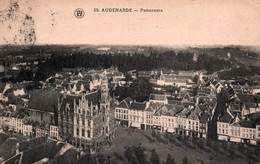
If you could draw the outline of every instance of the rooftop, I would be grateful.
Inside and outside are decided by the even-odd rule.
[[[130,104],[130,109],[135,110],[140,110],[144,111],[146,106],[146,103],[144,102],[132,102],[131,106]]]

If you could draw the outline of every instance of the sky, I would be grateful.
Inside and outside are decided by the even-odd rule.
[[[0,0],[0,32],[0,44],[76,44],[137,45],[241,45],[260,46],[260,0],[167,0],[72,0],[54,0],[50,1],[42,0],[18,0],[19,7],[11,20],[7,18],[8,8],[11,2],[7,0]],[[94,8],[131,8],[140,10],[140,8],[149,9],[162,9],[164,12],[154,13],[133,12],[131,13],[117,13],[93,12]],[[78,19],[73,15],[76,8],[81,8],[85,11],[85,15],[82,19]],[[35,40],[26,42],[24,40],[28,34],[34,30]],[[24,26],[24,15],[32,16],[32,20]]]

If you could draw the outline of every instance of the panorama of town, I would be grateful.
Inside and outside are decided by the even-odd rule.
[[[249,49],[235,47],[174,49],[168,49],[140,47],[118,47],[89,47],[85,48],[60,46],[16,47],[1,47],[0,76],[0,160],[3,164],[56,163],[76,164],[83,163],[115,163],[144,164],[148,163],[157,164],[163,163],[168,164],[181,163],[185,164],[196,163],[258,163],[260,159],[260,92],[259,55]]]

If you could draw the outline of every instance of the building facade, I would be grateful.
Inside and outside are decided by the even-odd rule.
[[[107,79],[101,83],[100,89],[88,93],[84,92],[80,94],[68,94],[64,93],[58,100],[58,123],[59,137],[63,140],[67,141],[76,147],[86,152],[93,152],[98,148],[100,143],[109,140],[113,139],[115,135],[115,127],[111,122],[110,117],[111,119],[110,103],[111,99],[109,95]],[[114,123],[114,120],[111,121]]]

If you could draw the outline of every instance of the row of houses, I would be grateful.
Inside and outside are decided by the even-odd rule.
[[[216,100],[211,99],[204,100],[197,97],[197,103],[186,99],[175,101],[179,103],[168,103],[167,99],[171,97],[166,95],[151,94],[148,102],[134,102],[131,98],[127,98],[122,101],[116,106],[115,113],[115,118],[117,125],[131,127],[146,130],[154,130],[162,132],[176,133],[182,135],[192,136],[196,137],[207,138],[208,128],[208,124],[211,119],[212,113],[216,107]]]
[[[32,137],[49,136],[52,138],[58,139],[59,138],[58,133],[58,127],[53,124],[41,124],[38,122],[33,121],[33,119],[31,119],[30,112],[24,112],[26,111],[20,112],[22,111],[18,112],[9,110],[7,111],[2,111],[0,114],[0,125],[2,129],[18,133],[22,134],[25,136]]]
[[[233,142],[249,144],[256,145],[257,143],[260,139],[260,113],[256,113],[245,116],[240,116],[239,114],[235,114],[229,110],[227,110],[219,119],[217,123],[217,128],[218,140],[224,140]]]
[[[233,82],[234,83],[227,83],[225,86],[229,97],[229,101],[226,105],[226,109],[224,113],[219,117],[217,124],[217,132],[219,140],[223,140],[240,143],[250,144],[255,145],[259,142],[260,138],[260,99],[255,86],[250,86],[246,83],[243,85],[238,84]]]

